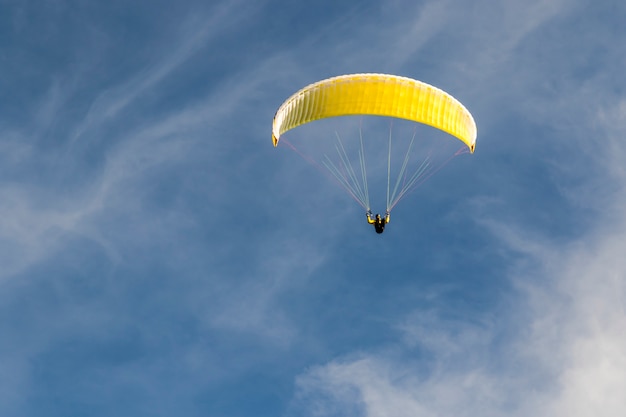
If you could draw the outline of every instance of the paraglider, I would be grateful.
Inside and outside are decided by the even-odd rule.
[[[474,153],[477,131],[473,117],[463,105],[449,94],[433,86],[410,78],[384,74],[349,74],[326,79],[307,86],[293,94],[277,110],[273,120],[272,142],[276,147],[284,133],[299,126],[318,120],[343,116],[381,116],[409,121],[430,126],[454,136],[464,144],[465,152]],[[390,134],[387,173],[387,204],[385,216],[372,219],[369,204],[369,196],[362,136],[358,152],[360,176],[353,167],[341,141],[336,148],[340,159],[336,164],[325,154],[322,162],[340,184],[366,211],[368,223],[374,225],[377,233],[383,233],[385,224],[389,223],[390,212],[397,202],[415,187],[423,177],[433,175],[429,160],[422,161],[413,175],[407,173],[408,157],[416,137],[411,140],[394,188],[391,187],[391,138]]]
[[[381,218],[380,214],[376,214],[374,219],[371,218],[372,213],[370,209],[366,213],[368,223],[373,225],[375,229],[376,233],[381,234],[384,232],[385,225],[390,222],[390,213],[386,211],[385,217]]]

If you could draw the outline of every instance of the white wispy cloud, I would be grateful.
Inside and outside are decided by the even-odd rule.
[[[447,313],[443,309],[435,313],[418,311],[400,326],[404,334],[403,341],[390,352],[369,352],[342,359],[311,369],[298,379],[297,410],[306,409],[309,415],[339,415],[343,412],[372,417],[389,415],[434,416],[444,415],[523,416],[618,416],[626,412],[626,401],[621,393],[626,389],[626,317],[623,306],[626,302],[626,263],[621,255],[625,251],[626,231],[623,222],[609,234],[591,235],[562,249],[532,241],[527,244],[514,243],[515,250],[526,253],[525,260],[511,270],[510,277],[516,284],[521,297],[480,325],[471,324],[476,318],[453,322],[439,316]],[[356,407],[362,411],[350,413]]]
[[[117,116],[137,99],[173,73],[182,65],[205,47],[217,44],[219,48],[219,43],[225,32],[236,27],[254,14],[257,9],[253,7],[242,8],[240,1],[218,2],[209,10],[197,15],[190,16],[180,26],[180,34],[176,34],[178,38],[169,45],[169,50],[158,58],[155,64],[149,65],[131,78],[120,85],[115,85],[109,89],[98,94],[84,120],[75,130],[74,139],[79,138],[86,130],[99,128],[103,123]],[[167,47],[160,44],[160,48]]]
[[[201,49],[218,45],[224,30],[251,16],[251,10],[244,14],[235,2],[223,2],[206,13],[208,20],[193,16],[182,28],[178,41],[172,41],[171,49],[154,58],[156,65],[142,69],[141,73],[98,95],[83,121],[71,118],[77,116],[67,106],[78,92],[72,77],[85,77],[84,71],[71,67],[77,73],[53,75],[51,86],[43,96],[27,125],[4,131],[2,146],[7,151],[3,156],[4,168],[12,175],[0,184],[3,196],[1,205],[0,237],[6,244],[2,256],[4,266],[0,274],[4,276],[11,275],[53,254],[68,243],[62,237],[67,234],[87,237],[102,244],[111,256],[115,257],[115,243],[105,236],[111,231],[100,228],[106,222],[107,213],[141,210],[142,187],[158,174],[155,169],[171,167],[193,152],[194,140],[203,139],[199,130],[218,124],[225,113],[229,114],[241,99],[242,91],[230,95],[218,87],[216,95],[192,108],[184,107],[161,120],[145,117],[137,122],[125,122],[127,131],[108,138],[93,166],[87,166],[85,150],[98,146],[86,138],[87,143],[75,146],[62,137],[56,138],[58,146],[47,153],[41,150],[42,138],[57,134],[62,135],[72,128],[54,129],[61,122],[75,127],[76,133],[106,129],[106,124],[119,123],[119,112],[149,90],[154,88]],[[72,178],[72,172],[86,167],[89,180],[79,177]],[[36,178],[35,171],[54,172],[49,178]],[[152,225],[143,229],[143,234],[155,229]],[[28,170],[31,174],[19,175]]]

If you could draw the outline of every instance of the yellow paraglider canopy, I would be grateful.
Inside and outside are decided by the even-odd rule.
[[[428,84],[405,77],[382,74],[353,74],[330,78],[310,85],[297,92],[285,101],[276,112],[273,122],[272,139],[275,147],[278,143],[281,135],[291,129],[316,120],[332,117],[354,115],[368,115],[400,118],[429,125],[446,132],[456,137],[467,145],[471,153],[474,153],[477,131],[473,117],[463,105],[449,94]]]

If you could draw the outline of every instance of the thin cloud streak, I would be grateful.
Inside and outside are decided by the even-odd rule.
[[[254,15],[257,9],[248,7],[242,8],[240,1],[220,2],[208,12],[203,14],[207,19],[192,16],[180,26],[182,30],[178,42],[174,42],[168,54],[155,65],[143,73],[137,75],[133,78],[100,94],[93,102],[83,122],[76,129],[74,136],[74,141],[91,129],[96,129],[133,103],[138,97],[154,87],[201,50],[212,43],[218,43],[225,30],[231,29],[241,22]]]

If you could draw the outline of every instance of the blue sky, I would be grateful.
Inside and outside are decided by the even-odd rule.
[[[623,416],[626,412],[626,167],[626,6],[621,0],[331,1],[122,1],[94,2],[0,0],[0,416],[366,416]],[[412,77],[440,87],[461,100],[475,116],[479,131],[475,155],[460,156],[399,204],[384,235],[376,235],[355,202],[286,147],[271,147],[271,121],[276,108],[295,90],[323,78],[354,72],[382,72]]]

